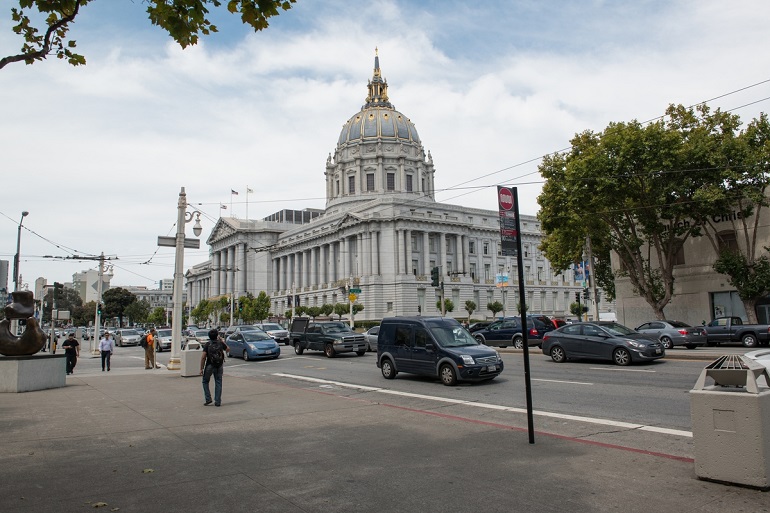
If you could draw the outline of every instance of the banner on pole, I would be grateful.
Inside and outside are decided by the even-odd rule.
[[[501,243],[501,252],[502,256],[518,256],[518,233],[516,225],[518,208],[514,200],[514,195],[510,188],[502,186],[498,186],[498,202]]]

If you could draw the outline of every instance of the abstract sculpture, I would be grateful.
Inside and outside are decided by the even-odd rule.
[[[11,292],[13,302],[4,307],[5,319],[0,322],[0,354],[7,356],[25,356],[32,355],[40,351],[44,346],[46,338],[34,316],[34,300],[33,293],[29,291]],[[10,330],[10,323],[11,319],[26,319],[25,332],[20,336],[15,336]]]

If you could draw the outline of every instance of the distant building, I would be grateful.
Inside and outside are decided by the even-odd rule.
[[[98,300],[98,292],[99,272],[96,270],[88,270],[73,274],[72,288],[78,292],[84,304],[92,301],[95,302]],[[110,274],[102,274],[102,294],[110,288]]]
[[[11,291],[8,287],[8,279],[9,265],[9,261],[5,260],[0,260],[0,293],[5,297]]]
[[[430,152],[426,152],[413,122],[390,103],[387,85],[376,58],[364,106],[342,125],[333,156],[329,154],[324,171],[326,209],[284,210],[260,220],[220,218],[207,239],[211,259],[190,267],[185,274],[190,308],[205,299],[264,291],[271,297],[273,314],[281,316],[291,307],[291,297],[305,307],[349,302],[345,287],[359,289],[357,301],[365,307],[355,319],[375,320],[394,315],[438,315],[439,291],[431,285],[431,269],[439,267],[445,297],[454,303],[453,317],[467,317],[465,302],[476,302],[475,318],[491,317],[487,303],[503,300],[502,288],[496,286],[498,274],[510,275],[505,314],[516,315],[518,299],[517,259],[501,255],[498,211],[435,202],[434,162]],[[530,312],[567,317],[575,294],[583,289],[571,269],[558,274],[538,248],[542,238],[540,222],[534,215],[520,215],[526,300]]]
[[[173,279],[164,279],[159,281],[159,290],[169,291],[173,291]]]

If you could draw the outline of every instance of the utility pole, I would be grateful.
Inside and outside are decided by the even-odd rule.
[[[599,320],[599,305],[597,293],[597,289],[595,271],[595,264],[592,252],[591,242],[590,235],[586,235],[586,241],[588,257],[590,264],[589,283],[592,289],[593,294],[594,306],[594,320],[597,321]]]

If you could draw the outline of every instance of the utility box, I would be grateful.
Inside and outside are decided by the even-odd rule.
[[[757,386],[757,378],[763,374],[770,384],[770,375],[765,367],[750,360],[734,355],[720,357],[703,370],[691,394],[692,431],[695,449],[695,466],[696,476],[701,479],[742,485],[770,491],[770,388]],[[714,385],[706,386],[707,377],[714,379]]]
[[[201,346],[199,342],[195,341],[189,341],[185,347],[181,352],[181,376],[183,377],[200,376]]]

